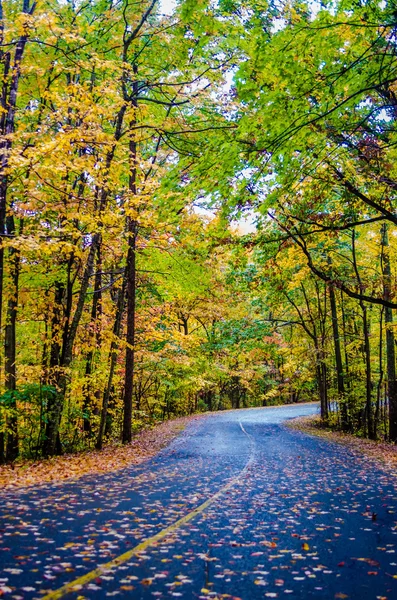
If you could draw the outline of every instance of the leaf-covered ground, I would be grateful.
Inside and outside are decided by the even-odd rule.
[[[87,575],[84,585],[79,584],[66,598],[95,599],[113,597],[152,600],[156,598],[254,598],[315,598],[363,600],[392,600],[397,597],[397,481],[375,461],[348,448],[286,428],[282,423],[293,415],[314,412],[313,406],[288,407],[229,412],[210,416],[189,426],[183,435],[150,461],[112,473],[92,475],[79,480],[4,492],[1,504],[0,559],[3,569],[0,579],[0,591],[4,596],[18,600],[46,597],[49,592]],[[138,553],[90,577],[96,566],[112,561],[141,542],[162,531],[215,495],[215,500],[183,526],[168,530],[167,535]],[[224,485],[231,480],[234,484],[225,490]]]
[[[393,475],[397,476],[397,445],[392,444],[384,441],[375,441],[364,438],[359,438],[350,434],[345,433],[326,428],[321,425],[320,416],[306,416],[297,418],[288,422],[288,426],[293,429],[299,430],[309,434],[318,436],[330,441],[342,444],[363,456],[366,456],[372,460],[379,461],[383,467],[386,467],[392,471]]]
[[[163,422],[150,429],[146,429],[137,434],[130,445],[107,445],[101,452],[96,450],[75,454],[68,454],[46,460],[33,460],[19,461],[12,465],[0,465],[0,488],[3,489],[36,485],[42,483],[63,481],[72,478],[78,478],[88,474],[97,474],[115,471],[133,465],[137,465],[156,455],[161,449],[165,447],[184,430],[187,424],[202,417],[201,414]]]

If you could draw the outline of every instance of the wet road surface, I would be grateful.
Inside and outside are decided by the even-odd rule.
[[[318,412],[315,405],[294,406],[244,410],[213,414],[189,426],[182,436],[152,460],[116,473],[85,477],[75,482],[39,486],[28,490],[2,493],[0,512],[0,595],[15,600],[29,598],[124,598],[145,599],[166,598],[339,598],[389,600],[397,599],[397,497],[395,477],[344,447],[288,429],[283,424],[288,418]],[[175,526],[182,517],[187,520]],[[98,565],[108,565],[98,571]]]

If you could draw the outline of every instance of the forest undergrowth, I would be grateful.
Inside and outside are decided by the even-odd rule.
[[[195,415],[166,421],[144,429],[135,435],[129,445],[113,444],[106,445],[101,451],[94,450],[57,456],[44,460],[20,459],[12,464],[0,465],[0,489],[24,488],[47,483],[59,483],[69,480],[75,480],[86,475],[97,475],[112,472],[145,462],[156,455],[159,451],[166,447],[184,431],[185,427],[193,421],[200,419],[203,415]]]

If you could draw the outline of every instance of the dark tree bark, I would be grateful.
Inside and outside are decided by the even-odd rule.
[[[397,395],[396,364],[394,336],[391,326],[393,322],[393,313],[391,308],[386,305],[385,310],[386,340],[386,357],[388,396],[389,406],[389,440],[397,444]],[[383,282],[383,291],[385,299],[390,300],[392,295],[391,290],[391,269],[388,251],[389,242],[388,239],[388,227],[386,223],[382,225],[382,260]]]
[[[136,244],[138,232],[138,222],[128,215],[127,222],[128,245],[126,270],[127,284],[127,329],[126,340],[127,344],[126,353],[123,407],[123,419],[122,442],[129,443],[132,439],[132,406],[134,382],[135,338],[136,286]],[[129,189],[131,197],[136,196],[137,160],[137,148],[134,131],[137,122],[136,115],[138,105],[139,87],[137,78],[138,70],[137,62],[133,62],[132,67],[133,79],[132,82],[128,70],[124,71],[122,80],[124,101],[132,106],[134,110],[134,116],[130,123],[130,133],[129,152],[130,166]],[[127,64],[131,45],[138,36],[157,4],[158,0],[151,0],[137,25],[132,28],[126,25],[123,37],[123,61]]]
[[[345,376],[345,383],[347,390],[351,389],[350,375],[349,370],[349,359],[347,349],[347,340],[348,338],[347,323],[345,307],[345,297],[343,291],[340,294],[340,301],[342,317],[343,346],[344,352]]]
[[[369,325],[366,306],[361,299],[359,303],[362,313],[363,324],[364,346],[365,367],[366,375],[366,415],[368,431],[368,437],[375,440],[375,436],[373,420],[372,399],[371,361],[369,333]],[[357,264],[355,244],[355,230],[352,231],[352,245],[353,265],[360,291],[361,293],[363,291],[363,287]]]
[[[0,234],[2,238],[5,234],[7,206],[8,178],[7,171],[9,163],[9,156],[12,145],[12,135],[14,131],[18,92],[22,61],[29,36],[28,32],[20,36],[15,46],[14,58],[9,50],[3,52],[4,32],[4,25],[3,2],[0,0],[0,62],[4,68],[1,75],[2,87],[0,93],[0,105],[1,109],[0,120]],[[2,327],[3,284],[4,276],[4,246],[0,242],[0,332]],[[28,0],[22,0],[22,13],[33,15],[37,3]]]
[[[379,361],[379,377],[377,387],[377,394],[375,411],[374,422],[374,436],[376,440],[378,436],[377,430],[379,422],[380,410],[382,387],[384,374],[383,359],[383,327],[384,307],[382,307],[380,311],[379,326],[379,347],[378,351]]]
[[[372,403],[372,391],[371,368],[370,342],[369,335],[369,324],[367,314],[367,307],[360,301],[362,311],[363,319],[364,348],[366,375],[366,413],[368,429],[368,437],[371,439],[375,439],[374,425]]]
[[[341,407],[341,424],[343,430],[348,430],[349,426],[349,422],[345,394],[345,389],[343,367],[341,350],[339,329],[335,291],[332,283],[329,287],[329,294],[330,302],[333,337],[335,357],[337,380],[337,385],[338,395]]]
[[[59,427],[61,420],[63,408],[63,400],[65,376],[63,368],[63,354],[68,334],[72,308],[72,296],[73,286],[71,272],[74,259],[73,253],[67,261],[67,273],[66,282],[59,279],[54,283],[54,300],[51,319],[51,333],[50,356],[49,366],[47,376],[47,382],[57,388],[58,394],[49,398],[47,403],[45,432],[42,449],[44,456],[50,456],[56,453],[61,454],[61,443],[59,437]]]
[[[2,67],[1,79],[0,102],[1,111],[0,116],[0,333],[3,327],[3,298],[4,276],[4,252],[3,239],[6,234],[6,224],[7,206],[9,154],[12,147],[12,140],[11,136],[14,131],[19,82],[20,78],[22,61],[28,39],[28,33],[20,36],[15,46],[14,57],[9,49],[3,50],[5,26],[2,0],[0,0],[0,63]],[[26,14],[33,14],[36,6],[35,2],[30,3],[29,0],[22,0],[22,12]],[[0,433],[0,463],[5,461],[5,438],[4,433]],[[13,450],[7,451],[8,456],[15,454],[17,445],[17,439],[15,437]]]
[[[56,281],[55,284],[54,299],[51,320],[51,340],[50,349],[49,370],[47,378],[47,382],[51,385],[56,385],[58,377],[58,370],[60,363],[60,359],[62,347],[61,340],[61,334],[63,322],[63,300],[65,292],[65,285],[60,281]]]
[[[121,326],[124,311],[126,287],[126,276],[124,276],[122,286],[118,293],[116,313],[113,329],[113,336],[110,349],[109,358],[109,372],[107,385],[103,395],[100,424],[98,434],[96,445],[96,449],[102,449],[106,423],[107,423],[108,409],[109,401],[113,384],[113,378],[117,360],[118,352],[118,340],[120,336]]]
[[[130,220],[128,227],[128,233],[129,237],[128,244],[127,264],[126,268],[127,278],[127,329],[126,338],[127,346],[126,350],[125,367],[124,402],[122,441],[124,443],[130,443],[132,439],[132,406],[134,379],[135,353],[135,324],[136,302],[136,251],[137,225],[136,221]]]
[[[101,274],[102,268],[101,247],[98,245],[96,270],[90,320],[91,332],[90,334],[95,342],[95,347],[96,351],[100,347],[101,339],[101,333],[99,327],[99,320],[102,310],[102,276]],[[83,411],[84,415],[83,420],[83,429],[90,436],[92,432],[90,413],[90,398],[92,395],[90,377],[93,373],[94,361],[94,357],[95,353],[92,347],[86,356],[86,370],[85,368],[86,383],[84,387],[84,392]]]
[[[122,442],[125,444],[131,442],[132,438],[132,420],[135,356],[135,330],[136,308],[136,247],[138,231],[138,222],[133,218],[127,215],[127,225],[128,245],[126,269],[127,287],[127,321],[126,344],[125,373],[124,385]],[[130,172],[129,183],[130,198],[134,198],[137,194],[137,146],[134,131],[136,120],[135,115],[130,124],[131,137],[129,143]],[[132,96],[130,100],[135,112],[137,108],[138,85],[137,76],[137,65],[133,65],[134,80],[132,86]]]
[[[8,300],[5,333],[5,389],[14,393],[16,389],[16,328],[19,286],[20,262],[20,252],[15,248],[11,248],[9,252],[10,276],[11,284],[10,295]],[[15,395],[9,407],[11,412],[7,420],[7,427],[8,431],[7,436],[6,461],[12,461],[16,459],[19,453],[18,442],[18,429],[17,406]],[[7,217],[7,234],[15,238],[15,225],[14,218],[12,215]],[[20,226],[20,234],[22,233],[23,223],[21,219]]]
[[[73,356],[73,347],[79,324],[82,316],[89,284],[94,268],[95,257],[101,238],[100,233],[96,233],[93,237],[83,274],[79,293],[73,317],[70,321],[72,306],[71,301],[72,291],[69,284],[67,287],[66,312],[64,323],[64,331],[62,349],[56,374],[56,383],[58,390],[57,396],[48,403],[48,420],[47,424],[43,451],[46,456],[50,456],[60,452],[59,428],[61,421],[64,401],[67,385],[67,372],[71,364]],[[68,277],[68,285],[70,282],[70,277]]]

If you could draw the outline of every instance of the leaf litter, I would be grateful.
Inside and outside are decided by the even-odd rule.
[[[118,567],[114,567],[75,591],[73,598],[117,597],[158,598],[282,598],[290,595],[335,598],[368,598],[392,600],[397,594],[396,536],[397,532],[397,496],[394,482],[386,472],[372,469],[366,457],[360,457],[344,448],[276,427],[254,426],[249,429],[257,441],[255,461],[229,492],[192,521]],[[69,483],[32,489],[28,495],[17,492],[7,494],[1,547],[10,564],[0,585],[4,595],[40,598],[44,594],[108,561],[169,525],[204,501],[241,470],[247,460],[246,455],[221,454],[211,461],[192,451],[189,440],[182,440],[168,453],[149,463],[131,467],[124,473],[95,476],[80,481],[78,486]],[[210,429],[210,420],[201,426]]]
[[[127,445],[121,445],[109,444],[100,451],[95,450],[73,454],[68,454],[47,459],[18,461],[10,465],[0,465],[0,489],[6,489],[33,486],[43,483],[63,481],[69,479],[76,479],[89,474],[113,472],[131,465],[137,465],[153,457],[162,449],[169,445],[171,441],[182,433],[187,424],[200,419],[204,415],[193,415],[163,422],[149,429],[145,429],[135,436],[131,444]]]
[[[378,440],[378,441],[357,437],[350,434],[325,428],[321,425],[321,420],[319,416],[305,416],[290,420],[287,424],[289,428],[297,430],[329,440],[344,445],[354,451],[357,451],[360,455],[364,455],[373,460],[380,463],[383,468],[385,467],[391,470],[397,476],[397,446],[389,442]],[[377,515],[374,513],[374,521]]]

